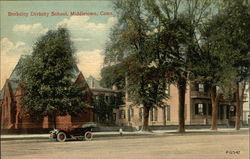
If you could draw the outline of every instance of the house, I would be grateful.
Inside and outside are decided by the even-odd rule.
[[[88,84],[91,91],[93,95],[94,103],[94,121],[101,124],[109,124],[114,125],[116,120],[116,116],[113,112],[113,109],[117,107],[122,104],[123,104],[123,92],[118,90],[117,90],[116,86],[113,86],[112,89],[104,88],[100,86],[100,81],[99,81],[92,76],[88,76],[90,77],[86,78]]]
[[[0,95],[0,99],[1,113],[0,112],[1,120],[1,130],[14,130],[20,129],[18,130],[29,129],[36,129],[53,128],[53,123],[51,118],[47,116],[43,117],[39,120],[35,120],[34,118],[24,115],[23,110],[21,104],[21,100],[24,94],[24,89],[23,91],[19,84],[20,78],[17,72],[17,68],[23,58],[21,58],[10,76],[6,81],[3,87]],[[91,107],[83,109],[77,116],[66,115],[64,116],[56,116],[56,124],[57,128],[69,128],[73,127],[78,126],[84,123],[93,121],[93,111]],[[79,70],[75,64],[73,71],[74,76],[72,80],[77,84],[86,83],[86,81],[83,75]],[[89,104],[89,105],[93,105],[92,93],[87,85],[83,88],[87,90],[87,98],[85,102]]]
[[[211,125],[211,120],[212,108],[209,94],[208,93],[208,88],[206,85],[192,82],[188,83],[185,98],[185,125]],[[159,126],[174,125],[178,125],[178,103],[179,105],[178,96],[178,88],[172,84],[167,87],[166,92],[169,95],[169,99],[164,100],[165,104],[163,107],[154,107],[150,110],[149,115],[149,126]],[[116,119],[116,124],[122,126],[129,126],[138,127],[142,125],[143,121],[143,113],[144,115],[143,106],[139,105],[134,106],[132,102],[129,99],[128,92],[126,92],[125,100],[125,104],[114,110],[114,113],[117,114]],[[218,111],[218,124],[222,124],[227,125],[234,123],[235,117],[235,107],[232,103],[224,101],[220,103]]]

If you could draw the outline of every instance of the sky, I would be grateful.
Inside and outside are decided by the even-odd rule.
[[[104,58],[103,53],[106,41],[108,40],[110,29],[117,21],[113,12],[111,1],[70,1],[72,2],[61,1],[0,1],[0,24],[1,52],[0,67],[1,79],[0,88],[2,88],[6,80],[10,75],[18,61],[21,55],[31,54],[33,45],[40,36],[45,35],[48,30],[54,30],[61,26],[67,27],[69,29],[73,43],[76,49],[77,60],[77,64],[80,70],[86,78],[91,75],[100,80],[100,70],[103,64],[103,60]],[[96,13],[93,15],[80,15],[82,16],[71,15],[71,12]],[[52,12],[57,13],[57,15],[53,14]]]

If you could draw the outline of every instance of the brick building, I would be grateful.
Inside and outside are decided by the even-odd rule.
[[[6,81],[1,91],[0,98],[1,114],[0,112],[1,124],[1,130],[26,129],[36,129],[49,128],[53,128],[53,124],[52,119],[46,116],[41,118],[41,120],[36,120],[32,118],[24,116],[22,112],[21,99],[23,95],[23,90],[20,88],[19,83],[20,78],[17,73],[17,68],[19,64],[18,63],[10,76]],[[57,128],[69,128],[83,124],[83,123],[93,121],[93,114],[92,107],[86,108],[76,116],[67,115],[63,116],[57,116],[56,119]],[[77,83],[86,83],[85,79],[83,75],[75,65],[73,71],[74,75],[73,80]],[[93,104],[92,93],[87,84],[85,88],[87,91],[87,99],[85,102],[91,105]]]
[[[211,120],[212,108],[209,93],[208,95],[208,90],[207,85],[190,82],[187,87],[185,98],[185,125],[211,125]],[[178,90],[176,86],[171,84],[166,91],[169,95],[169,99],[165,100],[165,106],[161,107],[155,107],[150,110],[149,115],[149,126],[157,126],[174,125],[178,125],[178,103],[179,105],[178,96]],[[133,104],[129,99],[128,92],[126,92],[125,99],[125,104],[120,106],[119,108],[114,110],[114,114],[116,115],[116,124],[122,126],[129,126],[138,127],[142,125],[143,121],[143,107],[140,105],[135,106],[130,104]],[[235,108],[234,103],[226,102],[225,100],[220,102],[218,113],[218,124],[224,124],[228,126],[230,124],[234,124],[235,118]]]

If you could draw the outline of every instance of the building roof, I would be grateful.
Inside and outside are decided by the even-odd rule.
[[[0,93],[0,100],[4,98],[6,86],[7,83],[6,83],[8,80],[9,85],[11,88],[13,93],[15,92],[18,87],[20,79],[20,75],[18,74],[18,70],[17,72],[19,66],[23,59],[23,57],[22,55],[14,69],[13,70],[10,76],[6,81],[3,88],[2,89]],[[73,74],[72,81],[75,82],[80,73],[79,69],[78,69],[77,65],[74,65],[72,70]]]
[[[86,80],[92,92],[107,92],[116,93],[120,92],[119,90],[115,90],[107,88],[104,88],[100,86],[100,81],[95,79],[93,76],[88,76],[90,77],[86,78]]]

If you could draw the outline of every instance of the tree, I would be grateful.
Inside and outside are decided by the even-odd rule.
[[[113,109],[118,108],[119,105],[124,104],[122,100],[122,96],[121,92],[120,92],[115,95],[112,95],[108,96],[108,97],[103,94],[96,96],[96,99],[94,99],[94,111],[97,116],[97,121],[104,124],[112,124],[115,119],[113,117]]]
[[[249,31],[249,26],[248,22],[249,16],[249,12],[247,12],[247,7],[243,5],[245,3],[241,0],[237,1],[228,1],[224,3],[225,8],[219,10],[218,14],[212,17],[207,23],[202,26],[201,37],[202,37],[201,44],[200,55],[196,57],[198,57],[200,62],[198,65],[202,66],[195,70],[200,70],[195,74],[198,75],[198,80],[207,83],[210,87],[211,98],[212,108],[212,119],[211,130],[217,130],[217,117],[218,111],[219,101],[223,99],[229,92],[225,90],[232,90],[231,88],[235,87],[236,95],[236,101],[237,105],[236,110],[237,117],[236,128],[239,123],[240,119],[240,101],[242,101],[239,96],[239,83],[247,77],[249,73]],[[236,86],[234,87],[235,82]]]
[[[148,131],[148,126],[149,110],[154,106],[158,106],[162,104],[163,99],[167,97],[165,92],[166,86],[166,69],[159,65],[160,61],[159,62],[160,58],[156,60],[156,56],[157,57],[166,58],[166,56],[161,56],[162,53],[166,46],[160,47],[158,42],[161,40],[155,32],[152,20],[146,14],[144,3],[142,0],[135,0],[124,1],[118,0],[113,2],[118,18],[118,23],[112,30],[110,38],[110,42],[107,45],[105,56],[105,63],[110,65],[110,66],[119,64],[121,69],[125,70],[125,75],[127,79],[127,87],[130,94],[131,100],[136,104],[142,105],[144,109],[144,122],[142,128],[142,130]]]
[[[88,105],[83,102],[86,101],[87,95],[84,91],[85,85],[75,84],[76,76],[73,72],[77,69],[74,54],[74,49],[70,40],[70,36],[68,31],[64,28],[60,28],[54,31],[50,30],[43,36],[38,39],[34,46],[33,51],[31,56],[27,56],[23,58],[19,71],[21,78],[21,82],[24,92],[22,103],[23,106],[29,115],[34,116],[48,116],[53,118],[54,124],[55,129],[56,127],[56,122],[55,117],[58,115],[65,115],[67,114],[76,115],[81,112],[83,107]]]
[[[236,105],[236,122],[235,126],[236,130],[240,130],[240,122],[242,110],[244,92],[245,88],[246,81],[250,74],[250,32],[249,30],[250,26],[250,6],[247,1],[241,0],[237,0],[235,1],[228,1],[225,6],[224,12],[225,20],[225,25],[221,26],[224,31],[224,34],[227,34],[230,38],[227,40],[228,46],[233,51],[234,55],[232,65],[236,72],[236,77],[234,80],[235,85]]]
[[[124,67],[122,63],[118,64],[117,64],[110,66],[106,66],[102,68],[101,72],[101,76],[102,78],[100,82],[100,85],[105,88],[112,88],[113,84],[114,85],[119,89],[117,90],[123,90],[125,87],[125,70],[123,69]]]
[[[113,41],[111,49],[107,50],[106,59],[113,59],[112,62],[120,61],[121,59],[125,59],[132,66],[127,74],[129,75],[129,72],[133,72],[134,77],[130,77],[127,79],[133,79],[133,81],[140,81],[136,87],[134,82],[130,88],[141,88],[138,90],[129,90],[132,92],[137,92],[140,97],[132,95],[138,99],[148,98],[137,103],[144,103],[145,118],[144,122],[148,122],[147,118],[149,109],[151,107],[156,103],[163,99],[164,93],[162,94],[166,81],[171,82],[175,81],[179,91],[179,132],[185,132],[184,124],[185,125],[184,115],[185,103],[185,94],[188,77],[192,64],[192,57],[197,48],[198,43],[196,29],[203,21],[209,11],[207,11],[212,1],[208,0],[201,1],[195,0],[186,1],[174,0],[164,1],[166,0],[152,1],[149,0],[143,1],[138,0],[133,2],[125,2],[117,1],[114,3],[117,10],[117,15],[119,15],[119,23],[112,32],[117,36],[111,36],[111,40]],[[148,86],[158,85],[157,84],[162,83],[162,85],[155,86],[156,89],[148,94],[145,94]],[[148,102],[150,98],[154,98],[152,101]]]
[[[203,24],[206,20],[208,14],[210,13],[212,1],[210,0],[190,0],[186,1],[178,0],[165,0],[153,1],[147,0],[148,8],[153,15],[158,18],[159,23],[161,24],[165,34],[165,38],[167,41],[162,45],[166,45],[168,51],[164,53],[171,57],[171,61],[168,62],[166,67],[171,68],[172,72],[174,72],[174,80],[177,86],[179,94],[179,132],[185,132],[185,120],[184,116],[185,108],[185,97],[186,87],[188,83],[189,78],[189,74],[192,74],[193,67],[197,67],[196,62],[197,59],[192,58],[197,55],[199,45],[199,41],[197,37],[199,37],[198,27]]]
[[[223,90],[232,86],[232,82],[234,75],[235,77],[235,72],[232,67],[232,51],[228,48],[227,39],[229,39],[228,34],[224,34],[223,29],[221,29],[225,22],[225,16],[219,12],[218,14],[213,16],[209,21],[200,27],[201,37],[201,42],[200,53],[197,57],[199,62],[198,61],[197,65],[201,66],[192,71],[195,72],[195,77],[197,81],[207,84],[209,88],[211,100],[212,108],[212,113],[211,130],[217,130],[217,121],[219,102],[223,96]]]

